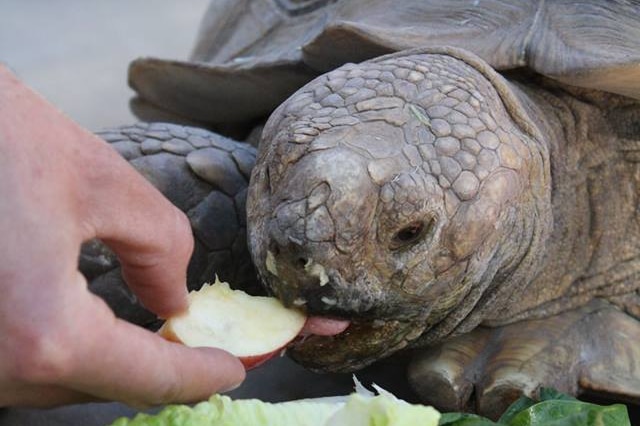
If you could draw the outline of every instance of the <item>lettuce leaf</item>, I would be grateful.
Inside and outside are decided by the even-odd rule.
[[[198,426],[202,425],[221,426],[245,426],[289,425],[312,426],[323,425],[343,404],[334,404],[303,401],[272,404],[253,399],[245,400],[233,400],[226,396],[214,395],[208,401],[199,403],[192,408],[184,405],[169,406],[156,415],[139,414],[133,420],[121,419],[117,420],[112,426]]]
[[[389,394],[370,396],[355,393],[344,398],[344,402],[323,402],[322,397],[316,401],[312,399],[271,404],[257,400],[233,400],[226,396],[215,395],[205,402],[200,403],[192,408],[182,405],[169,406],[156,415],[139,414],[133,419],[120,418],[110,426],[328,426],[437,426],[440,414],[431,407],[410,404]]]
[[[441,416],[434,408],[416,404],[410,404],[397,398],[392,394],[374,385],[377,394],[368,390],[354,378],[355,393],[345,396],[310,399],[272,404],[256,400],[233,400],[227,396],[215,395],[208,400],[191,407],[183,405],[169,406],[156,415],[139,414],[133,419],[121,418],[110,426],[403,426],[604,426],[631,426],[626,407],[621,404],[604,406],[583,402],[554,390],[543,388],[537,401],[523,396],[511,405],[497,422],[470,413],[448,413]]]
[[[353,394],[348,399],[344,407],[336,411],[332,417],[325,423],[319,423],[325,426],[438,426],[440,415],[434,408],[417,404],[410,404],[389,395],[380,395],[370,398],[357,394]]]

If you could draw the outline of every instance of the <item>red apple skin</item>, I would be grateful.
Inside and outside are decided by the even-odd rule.
[[[241,362],[247,371],[260,366],[281,353],[290,342],[288,342],[285,346],[278,348],[271,352],[264,354],[253,355],[241,357],[237,357]],[[171,327],[163,326],[158,331],[159,335],[169,341],[181,344],[185,344],[175,333]]]
[[[267,354],[243,357],[239,357],[239,359],[247,371],[255,368],[260,366],[275,357],[282,352],[283,347],[279,349]]]

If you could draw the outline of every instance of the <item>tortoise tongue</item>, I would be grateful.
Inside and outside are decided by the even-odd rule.
[[[303,336],[313,335],[326,336],[333,336],[341,333],[347,329],[350,324],[350,321],[341,319],[337,319],[325,317],[319,317],[313,316],[308,318],[300,334]]]
[[[352,372],[363,368],[379,359],[386,357],[398,351],[407,347],[409,343],[419,337],[425,329],[425,325],[410,321],[404,322],[393,320],[379,322],[360,322],[355,319],[345,331],[333,336],[305,336],[295,341],[288,349],[288,353],[294,361],[313,371],[322,372]]]

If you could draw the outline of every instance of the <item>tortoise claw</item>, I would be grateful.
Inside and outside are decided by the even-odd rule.
[[[596,300],[585,307],[545,319],[524,321],[492,329],[481,327],[466,335],[458,336],[436,347],[420,350],[412,360],[409,370],[409,378],[412,385],[424,401],[444,411],[474,411],[493,419],[498,418],[510,404],[522,395],[535,397],[540,387],[549,387],[574,395],[587,394],[636,402],[640,401],[640,349],[636,342],[640,341],[640,322],[603,300]]]
[[[486,328],[479,328],[468,334],[450,340],[444,344],[418,352],[409,366],[408,375],[411,385],[425,401],[443,411],[474,411],[473,403],[475,368],[476,359],[481,357],[494,331]]]

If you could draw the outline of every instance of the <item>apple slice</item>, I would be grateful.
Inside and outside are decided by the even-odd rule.
[[[194,347],[214,347],[223,349],[238,357],[247,369],[256,367],[281,352],[289,342],[296,338],[305,325],[306,317],[301,311],[286,308],[276,298],[251,296],[241,290],[232,290],[227,283],[216,281],[213,285],[205,284],[200,290],[189,292],[189,309],[184,313],[168,319],[159,330],[159,334],[168,340]]]

